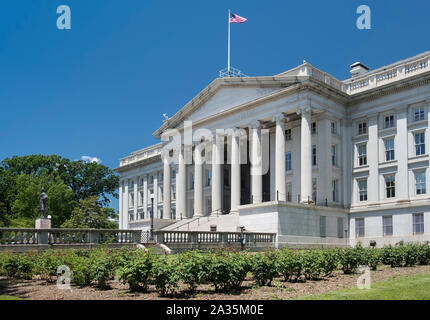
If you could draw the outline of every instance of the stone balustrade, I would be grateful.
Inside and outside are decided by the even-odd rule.
[[[117,244],[126,244],[141,243],[142,230],[126,230],[104,229],[33,229],[11,228],[0,228],[0,245],[8,247],[13,246],[20,246],[24,245],[28,246],[37,245],[71,245],[94,244],[112,243]]]
[[[243,235],[246,241],[245,242],[250,244],[263,243],[274,243],[276,239],[276,233],[255,233],[245,232],[242,234],[239,232],[221,232],[199,231],[156,231],[155,234],[157,243],[172,244],[181,244],[192,243],[196,244],[201,243],[206,243],[210,244],[219,243],[227,244],[232,243],[238,243]]]

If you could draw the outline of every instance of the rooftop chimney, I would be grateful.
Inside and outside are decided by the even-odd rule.
[[[369,71],[369,68],[360,62],[356,62],[350,66],[351,68],[350,72],[352,76],[352,77],[356,77],[361,75]]]

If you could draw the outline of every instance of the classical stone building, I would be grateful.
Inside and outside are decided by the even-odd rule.
[[[151,211],[154,206],[154,228],[170,230],[202,230],[235,231],[242,226],[247,231],[276,232],[278,245],[342,245],[375,240],[379,246],[400,241],[430,241],[430,199],[427,190],[429,174],[430,51],[371,71],[361,63],[351,65],[351,78],[341,81],[305,62],[296,68],[274,76],[256,77],[229,77],[216,79],[171,118],[165,120],[154,136],[165,141],[135,152],[120,160],[120,167],[116,169],[120,174],[120,228],[148,228]],[[173,144],[173,138],[167,139],[175,133],[180,142]]]

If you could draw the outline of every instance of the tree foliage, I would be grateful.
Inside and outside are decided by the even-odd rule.
[[[67,228],[84,228],[107,229],[115,228],[118,226],[113,222],[108,219],[113,217],[114,213],[113,209],[109,208],[101,208],[97,200],[99,199],[95,196],[94,196],[81,200],[78,206],[74,208],[70,218],[63,223],[62,227]]]
[[[79,203],[88,198],[95,198],[99,208],[103,211],[105,216],[112,215],[112,209],[105,208],[110,204],[109,196],[117,198],[118,177],[113,170],[101,164],[81,161],[72,161],[57,155],[30,155],[26,156],[7,158],[0,162],[0,226],[25,227],[33,226],[34,220],[39,214],[37,209],[38,205],[38,196],[43,187],[49,196],[48,206],[52,219],[53,226],[58,227],[71,217],[73,209],[77,207]]]

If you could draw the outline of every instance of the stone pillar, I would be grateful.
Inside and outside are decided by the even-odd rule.
[[[195,149],[194,154],[194,217],[203,216],[203,164],[202,149],[199,144]]]
[[[168,158],[169,157],[165,157],[163,161],[164,170],[163,171],[163,193],[164,191],[163,198],[163,218],[167,219],[171,219],[172,218],[171,209],[171,171],[170,164]]]
[[[296,112],[301,115],[301,190],[300,196],[301,198],[301,202],[308,202],[308,199],[312,199],[312,157],[311,126],[311,110],[309,106],[307,107],[302,107]]]
[[[125,183],[124,189],[125,187],[124,198],[124,204],[123,209],[124,207],[123,216],[124,225],[123,223],[123,229],[128,229],[129,216],[128,212],[129,206],[129,180],[125,180],[124,185]]]
[[[240,129],[235,127],[232,135],[231,144],[231,149],[232,147],[231,154],[231,212],[238,212],[238,206],[240,206],[241,196],[241,175],[240,152]]]
[[[124,222],[123,215],[123,181],[120,181],[119,186],[119,229],[123,229]]]
[[[332,201],[332,157],[332,144],[331,121],[327,114],[324,114],[318,122],[318,135],[317,152],[318,154],[317,159],[317,163],[319,171],[319,177],[317,187],[317,202],[322,202],[323,204],[327,198],[327,203]]]
[[[378,127],[378,115],[372,115],[368,120],[368,132],[367,155],[368,163],[369,167],[368,188],[368,199],[370,203],[378,202],[379,200],[380,189],[379,188],[380,183],[379,174],[379,151],[378,144],[379,146]]]
[[[178,167],[178,179],[176,180],[177,202],[177,217],[182,218],[187,218],[186,202],[187,204],[186,197],[187,188],[186,183],[186,165],[184,159],[184,150],[183,150],[179,152]]]
[[[253,204],[260,203],[263,201],[262,182],[262,162],[261,139],[261,125],[259,121],[256,121],[249,126],[251,139],[251,183],[252,201]]]
[[[397,134],[395,138],[395,158],[398,162],[398,168],[396,176],[396,197],[400,200],[405,200],[409,198],[409,187],[408,150],[408,119],[407,106],[402,107],[404,108],[398,109],[397,118]]]
[[[133,185],[133,192],[134,196],[133,199],[133,211],[134,219],[137,220],[138,220],[137,212],[137,208],[138,192],[137,183],[138,185],[138,178],[140,177],[135,177]]]
[[[153,184],[154,194],[154,210],[153,215],[154,219],[157,218],[158,218],[158,201],[159,197],[158,188],[158,183],[159,175],[158,171],[157,171],[154,176]]]
[[[286,174],[285,151],[285,125],[284,116],[281,112],[281,114],[275,115],[271,121],[276,122],[276,137],[275,160],[275,175],[276,173],[275,182],[275,190],[276,194],[275,196],[275,200],[280,201],[286,201],[286,179],[285,174]]]
[[[354,162],[354,156],[352,138],[353,132],[352,121],[343,119],[341,121],[341,143],[342,145],[340,150],[343,150],[340,153],[342,161],[342,185],[343,207],[350,207],[356,193],[353,194],[352,187],[353,182],[352,173],[352,169]],[[353,197],[350,196],[353,195]]]
[[[148,176],[146,175],[144,176],[143,185],[143,203],[144,217],[145,219],[149,219],[148,210]]]
[[[216,134],[213,135],[212,154],[212,181],[211,192],[212,198],[212,212],[218,211],[220,215],[223,209],[222,202],[222,166],[224,158],[223,146],[224,142],[224,136]],[[210,216],[211,212],[208,213]]]

